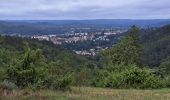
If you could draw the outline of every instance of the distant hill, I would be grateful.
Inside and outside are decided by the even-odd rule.
[[[143,28],[150,27],[159,27],[168,24],[170,24],[170,19],[162,19],[144,20],[139,20],[121,19],[97,19],[95,20],[12,20],[0,21],[0,33],[3,34],[13,34],[17,33],[26,35],[39,34],[62,34],[71,30],[74,28],[83,28],[90,27],[94,29],[96,28],[113,27],[122,27],[127,28],[135,24],[136,25]]]
[[[143,57],[143,63],[146,65],[153,66],[151,67],[159,66],[161,62],[162,62],[170,57],[170,25],[165,25],[167,26],[164,26],[160,28],[151,29],[143,30],[141,36],[142,34],[142,43],[144,46],[144,52],[145,50]]]
[[[135,24],[136,25],[142,27],[146,27],[148,26],[153,27],[157,27],[161,26],[166,25],[169,23],[170,25],[170,19],[145,19],[141,20],[139,19],[135,20],[129,19],[98,19],[94,20],[19,20],[21,21],[16,20],[10,21],[5,21],[8,22],[15,24],[19,24],[17,25],[22,24],[43,25],[43,24],[46,25],[73,25],[92,26],[96,25],[97,26],[104,26],[102,27],[106,26],[119,27],[130,27],[130,26]]]

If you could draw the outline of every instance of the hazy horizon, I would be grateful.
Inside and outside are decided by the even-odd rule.
[[[90,21],[94,21],[97,20],[95,21],[100,20],[123,20],[136,21],[145,21],[150,20],[148,21],[157,20],[170,20],[170,18],[167,18],[163,19],[0,19],[0,21],[86,21],[86,20]]]

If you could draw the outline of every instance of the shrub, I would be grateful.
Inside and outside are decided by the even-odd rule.
[[[158,76],[154,75],[151,70],[147,69],[143,69],[139,68],[134,65],[130,65],[132,66],[120,72],[113,71],[111,72],[108,71],[107,75],[105,74],[106,75],[104,79],[103,76],[99,76],[104,74],[100,74],[96,79],[101,78],[99,81],[98,79],[94,85],[95,86],[105,87],[118,88],[132,88],[143,89],[150,88],[152,89],[161,88],[165,86],[165,81]]]
[[[162,80],[159,76],[155,76],[149,69],[141,69],[137,67],[133,67],[129,69],[124,71],[121,74],[124,76],[122,77],[121,77],[123,81],[125,88],[142,88],[140,89],[149,88],[160,88],[164,86],[163,78]]]
[[[5,79],[6,75],[6,73],[5,69],[1,68],[0,69],[0,81],[3,81]]]
[[[104,70],[96,70],[94,73],[93,77],[94,75],[94,77],[91,84],[92,86],[101,87],[106,87],[108,76],[109,75],[108,71]]]
[[[23,88],[27,87],[31,85],[37,84],[37,83],[45,78],[47,73],[46,69],[46,65],[45,60],[41,54],[39,49],[37,50],[31,50],[29,47],[28,50],[20,57],[22,58],[17,60],[19,61],[15,63],[16,64],[10,65],[10,66],[7,70],[7,80],[8,80],[16,84],[18,87]]]
[[[170,85],[170,76],[166,76],[168,77],[165,77],[165,83],[166,87],[168,87],[169,89]]]
[[[50,76],[45,80],[43,84],[44,88],[52,89],[57,90],[65,90],[70,89],[70,84],[71,86],[74,81],[73,74],[68,74],[64,76]]]
[[[13,83],[5,80],[6,81],[0,82],[0,89],[3,90],[10,90],[10,91],[14,89],[15,89],[19,88]]]

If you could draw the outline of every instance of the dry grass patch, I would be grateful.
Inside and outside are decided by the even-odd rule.
[[[24,90],[6,91],[1,91],[0,94],[0,100],[170,100],[170,89],[152,90],[143,90],[125,89],[108,89],[100,88],[82,87],[72,87],[72,91],[62,91],[44,90],[34,91],[28,90]]]

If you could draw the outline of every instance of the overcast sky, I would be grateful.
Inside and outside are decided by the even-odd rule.
[[[38,20],[47,19],[52,20],[57,19],[55,20],[66,19],[166,19],[170,18],[170,0],[0,0],[0,19],[10,19],[27,20],[31,20],[36,19],[34,20],[40,19]]]

